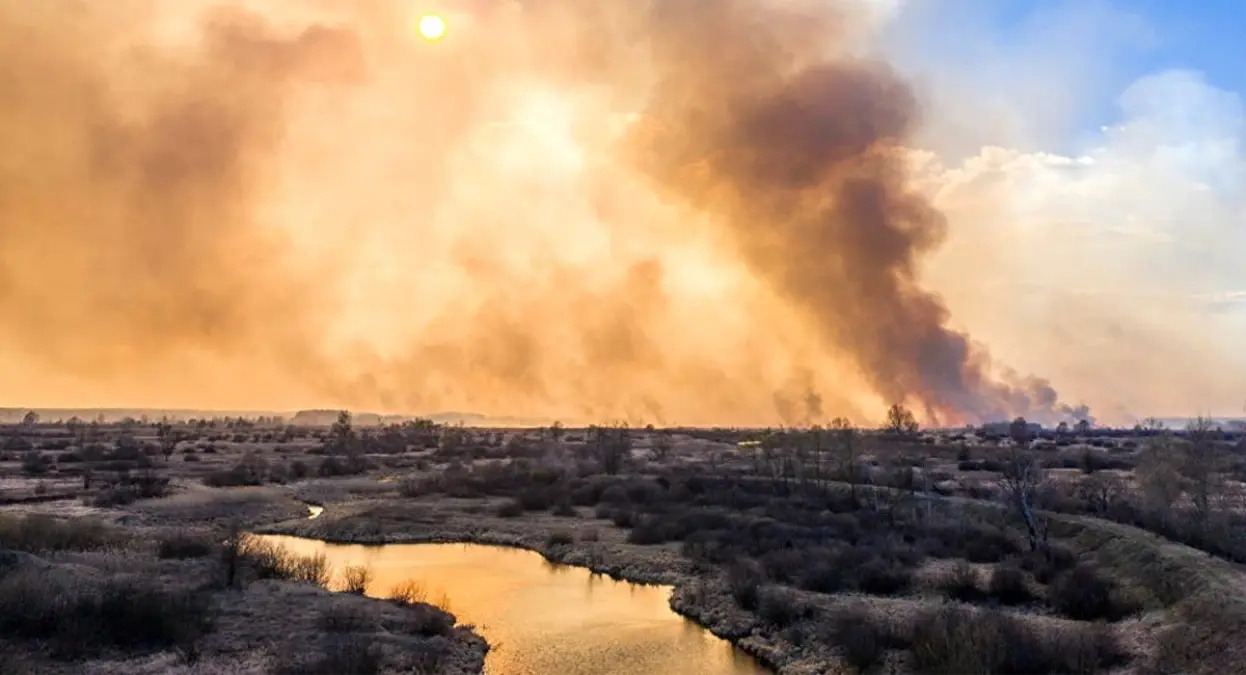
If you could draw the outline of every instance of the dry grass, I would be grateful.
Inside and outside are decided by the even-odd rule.
[[[49,553],[63,551],[101,550],[123,546],[131,539],[119,530],[107,526],[97,520],[84,518],[62,519],[40,514],[30,514],[23,516],[0,514],[0,548],[36,553]]]

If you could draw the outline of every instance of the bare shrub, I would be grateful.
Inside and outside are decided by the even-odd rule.
[[[415,580],[406,580],[395,586],[390,592],[388,598],[393,601],[403,604],[412,604],[425,602],[427,598],[427,590],[421,583]]]
[[[373,636],[354,633],[331,636],[319,653],[310,658],[305,658],[277,664],[273,671],[279,675],[375,675],[380,673],[383,665],[383,651]]]
[[[242,536],[239,542],[238,559],[259,579],[277,579],[309,583],[323,587],[328,586],[331,575],[326,556],[322,553],[310,556],[300,556],[292,553],[280,545],[254,537]]]
[[[61,551],[80,551],[108,549],[124,544],[127,540],[120,532],[105,525],[100,521],[82,518],[60,519],[40,514],[17,516],[0,513],[0,547],[33,553],[47,553]]]
[[[208,538],[183,531],[180,531],[172,535],[161,539],[158,544],[157,551],[158,557],[165,559],[186,559],[207,557],[212,553],[213,545],[212,541]]]
[[[317,624],[320,630],[331,633],[372,632],[377,628],[377,623],[369,613],[353,603],[339,603],[322,610],[317,619]]]
[[[350,565],[343,570],[341,591],[361,595],[365,593],[372,578],[372,571],[370,567],[366,565]]]

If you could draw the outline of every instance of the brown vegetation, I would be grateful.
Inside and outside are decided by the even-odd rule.
[[[1038,432],[1014,421],[1006,430],[918,434],[900,406],[881,432],[860,431],[841,419],[824,428],[773,431],[682,429],[639,431],[621,427],[508,431],[443,427],[423,421],[357,429],[348,414],[322,430],[240,420],[155,424],[44,424],[7,429],[2,469],[26,481],[0,491],[8,503],[36,505],[48,497],[74,500],[103,517],[122,509],[161,534],[146,540],[96,519],[0,518],[0,546],[12,556],[148,549],[151,560],[178,566],[192,583],[104,577],[90,583],[30,572],[33,558],[21,558],[0,580],[6,608],[40,584],[53,590],[6,619],[13,639],[58,641],[53,623],[63,618],[95,629],[81,645],[92,650],[173,649],[190,654],[213,625],[211,597],[266,580],[363,592],[371,581],[367,569],[340,570],[337,586],[324,558],[301,558],[227,529],[230,520],[251,527],[301,516],[301,500],[331,507],[314,532],[364,531],[381,541],[393,528],[438,527],[408,511],[454,498],[481,526],[520,532],[535,518],[552,520],[526,543],[556,559],[605,565],[621,551],[677,551],[677,604],[690,615],[713,611],[731,638],[762,641],[775,665],[842,663],[862,671],[891,668],[904,672],[1092,673],[1122,666],[1199,672],[1222,671],[1242,656],[1232,637],[1246,625],[1246,584],[1228,562],[1246,562],[1246,517],[1240,507],[1246,468],[1238,439],[1199,419],[1185,431],[1064,429]],[[308,621],[328,637],[289,664],[290,672],[322,672],[395,663],[367,609],[326,607]],[[391,606],[408,608],[410,635],[444,638],[452,626],[416,582],[390,590]],[[119,639],[104,624],[118,616],[163,627]],[[447,658],[431,643],[407,654],[418,673]]]

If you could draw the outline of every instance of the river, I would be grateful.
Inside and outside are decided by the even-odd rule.
[[[385,598],[396,585],[413,579],[422,585],[430,601],[443,600],[462,623],[473,625],[492,647],[485,664],[486,675],[759,675],[769,672],[754,659],[668,608],[669,587],[637,585],[591,574],[583,568],[554,565],[531,551],[473,544],[424,544],[372,546],[327,544],[321,541],[281,536],[263,536],[302,556],[324,552],[336,573],[351,565],[369,565],[373,575],[366,594]]]

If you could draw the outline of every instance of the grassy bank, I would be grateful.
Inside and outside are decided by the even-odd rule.
[[[331,573],[324,558],[302,558],[242,536],[204,529],[121,528],[95,519],[60,519],[44,515],[0,515],[0,672],[81,673],[279,673],[291,675],[325,673],[480,673],[488,646],[467,627],[457,627],[454,615],[422,602],[381,601],[328,590]]]

